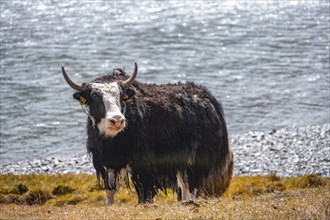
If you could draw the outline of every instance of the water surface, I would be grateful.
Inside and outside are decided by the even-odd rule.
[[[139,80],[145,82],[163,83],[192,81],[205,86],[223,103],[230,134],[240,134],[249,131],[260,131],[288,127],[330,123],[329,32],[329,1],[231,1],[108,1],[104,0],[86,1],[40,1],[14,0],[1,2],[1,37],[0,41],[1,63],[1,105],[0,154],[1,164],[12,162],[55,156],[69,156],[85,153],[85,127],[86,117],[77,102],[72,99],[72,90],[67,86],[62,78],[60,67],[63,63],[71,77],[78,82],[86,82],[117,67],[125,67],[128,72],[132,70],[134,60],[139,64]]]

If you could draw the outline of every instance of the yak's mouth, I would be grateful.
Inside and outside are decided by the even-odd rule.
[[[107,130],[111,131],[115,131],[119,132],[125,128],[125,126],[115,127],[117,126],[109,126],[111,127],[107,127]]]
[[[107,127],[105,132],[104,132],[106,136],[114,137],[118,134],[124,130],[125,126],[121,126],[119,127]]]

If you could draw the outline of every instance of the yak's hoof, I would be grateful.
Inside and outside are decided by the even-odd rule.
[[[113,205],[114,203],[114,201],[108,200],[106,200],[105,203],[105,205]]]

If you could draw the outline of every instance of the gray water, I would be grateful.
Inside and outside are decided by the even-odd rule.
[[[50,157],[67,157],[85,153],[85,129],[86,117],[78,103],[72,100],[72,90],[67,86],[62,77],[60,67],[64,63],[69,74],[77,83],[86,82],[117,67],[125,67],[127,72],[131,72],[135,60],[139,66],[138,80],[145,82],[164,83],[182,81],[192,81],[205,86],[223,103],[230,134],[240,134],[250,131],[264,131],[281,128],[330,123],[330,67],[329,63],[330,9],[329,1],[252,1],[248,0],[242,1],[229,0],[225,1],[108,1],[104,0],[84,1],[52,1],[2,0],[0,4],[1,10],[1,106],[0,118],[1,122],[1,149],[0,154],[1,164]]]

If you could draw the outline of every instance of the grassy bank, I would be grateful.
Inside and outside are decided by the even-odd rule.
[[[234,177],[228,190],[222,198],[208,198],[198,197],[197,204],[189,205],[183,205],[176,201],[176,195],[170,191],[166,195],[160,193],[153,204],[137,205],[137,197],[133,189],[121,187],[115,199],[117,204],[110,206],[104,206],[104,191],[98,186],[95,175],[82,175],[67,174],[63,175],[0,175],[0,219],[34,218],[81,219],[101,218],[122,219],[180,219],[189,218],[196,219],[200,218],[205,219],[263,219],[267,218],[276,219],[330,219],[330,178],[324,178],[313,174],[300,177],[281,178],[273,174],[265,176],[242,176]]]

